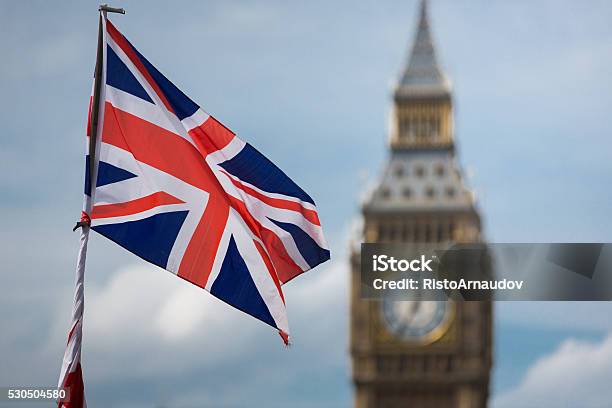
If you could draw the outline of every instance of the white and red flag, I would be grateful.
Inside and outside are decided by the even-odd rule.
[[[276,328],[287,344],[289,331],[282,285],[302,273],[329,259],[330,255],[313,199],[267,158],[198,106],[156,69],[117,29],[103,14],[101,25],[102,50],[97,129],[88,129],[88,134],[96,131],[96,146],[87,157],[86,194],[81,234],[81,252],[78,264],[74,319],[60,379],[60,386],[70,386],[80,382],[82,396],[82,378],[80,364],[80,344],[82,328],[83,274],[89,227],[142,258],[204,289],[230,305]],[[81,406],[70,402],[63,406]]]

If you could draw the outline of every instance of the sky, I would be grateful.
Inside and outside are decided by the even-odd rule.
[[[392,87],[405,60],[416,25],[416,1],[204,2],[124,1],[127,14],[110,18],[145,56],[190,97],[274,161],[315,199],[332,252],[332,261],[290,282],[285,288],[294,346],[286,350],[274,330],[220,303],[206,293],[144,262],[96,234],[91,238],[87,265],[83,359],[86,393],[90,406],[145,407],[256,406],[280,407],[351,406],[352,400],[348,347],[347,246],[353,223],[358,219],[360,194],[376,180],[387,156],[386,133]],[[491,242],[612,242],[612,189],[608,188],[612,171],[612,136],[610,132],[612,45],[612,3],[607,1],[545,0],[535,1],[433,0],[430,9],[432,30],[442,65],[453,82],[458,153],[483,215],[486,238]],[[0,272],[0,386],[53,386],[57,382],[70,316],[78,235],[70,231],[81,210],[84,161],[84,130],[94,62],[97,30],[97,2],[60,2],[3,2],[0,17],[0,212]],[[495,305],[495,355],[491,403],[494,408],[575,406],[602,407],[612,399],[612,304],[605,302],[499,303]]]

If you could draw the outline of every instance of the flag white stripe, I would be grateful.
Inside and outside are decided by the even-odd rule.
[[[200,126],[206,122],[210,116],[199,107],[194,114],[189,117],[182,119],[181,122],[185,128],[186,132],[188,132],[193,129]]]
[[[232,158],[241,151],[245,147],[246,143],[238,137],[234,135],[234,137],[225,147],[210,154],[206,156],[206,162],[211,166],[209,167],[214,168],[216,164],[226,161]]]

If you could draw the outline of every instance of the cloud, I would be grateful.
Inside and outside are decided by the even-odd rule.
[[[87,368],[93,381],[107,381],[116,376],[118,366],[129,364],[132,369],[122,374],[123,378],[153,378],[192,370],[203,364],[211,366],[243,361],[264,361],[272,357],[265,352],[284,351],[281,340],[274,330],[251,317],[225,304],[201,289],[158,268],[140,263],[118,270],[103,284],[91,284],[87,290],[84,332],[84,359],[95,362]],[[346,291],[348,278],[344,261],[322,266],[298,278],[284,287],[287,301],[293,340],[298,350],[319,351],[312,359],[320,359],[322,367],[345,365],[345,337],[346,313],[336,312],[347,308]],[[52,331],[56,343],[65,337],[67,305],[63,305]],[[255,364],[242,367],[246,370],[257,368]],[[292,376],[299,376],[299,370],[294,368]]]
[[[228,357],[256,332],[255,324],[239,312],[228,307],[204,291],[162,270],[142,263],[118,270],[107,283],[101,286],[90,287],[86,296],[86,304],[84,338],[84,354],[88,360],[96,362],[90,367],[94,380],[106,380],[115,376],[118,365],[129,363],[132,369],[124,374],[125,378],[152,377],[172,373],[179,373],[202,362],[202,350],[206,350],[207,364],[214,364]]]
[[[137,342],[140,348],[142,341],[152,337],[155,343],[184,341],[200,327],[206,326],[210,330],[220,330],[224,319],[232,320],[224,311],[222,305],[202,290],[155,267],[139,264],[122,269],[115,273],[111,280],[103,286],[94,288],[89,296],[88,307],[90,312],[88,329],[94,339],[104,338],[103,343],[93,342],[98,347],[112,347],[117,342],[125,346],[126,341]]]
[[[551,354],[538,360],[530,367],[521,383],[515,388],[496,397],[493,402],[493,408],[518,407],[536,407],[540,408],[566,406],[589,408],[609,406],[607,401],[612,400],[612,389],[609,382],[612,377],[612,333],[611,333],[599,343],[594,343],[570,339],[562,343],[558,349]]]

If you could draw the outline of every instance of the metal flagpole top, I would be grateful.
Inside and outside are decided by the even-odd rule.
[[[122,8],[117,8],[108,6],[108,4],[103,4],[99,6],[99,11],[114,13],[125,14],[125,10]]]

